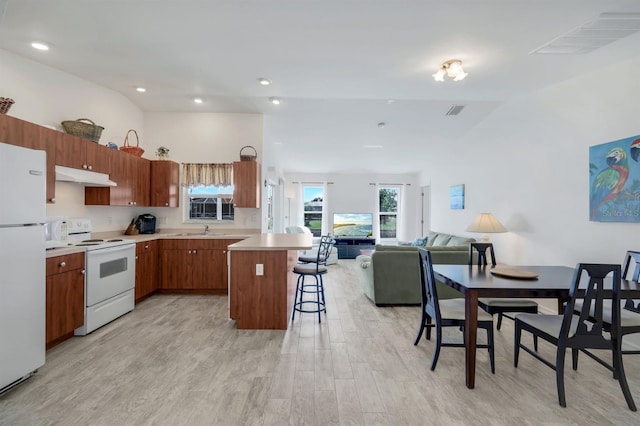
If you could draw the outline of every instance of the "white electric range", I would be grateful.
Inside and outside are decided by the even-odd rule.
[[[66,240],[67,246],[81,247],[85,249],[85,298],[84,325],[75,330],[75,335],[85,335],[129,312],[134,309],[135,265],[135,241],[118,238],[108,239],[92,239],[92,225],[89,219],[72,218],[67,220],[67,233]]]

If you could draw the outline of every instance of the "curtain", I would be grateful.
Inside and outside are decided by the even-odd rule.
[[[329,226],[330,222],[329,217],[330,206],[329,205],[331,197],[329,193],[329,189],[330,185],[325,181],[323,184],[323,208],[322,223],[321,227],[322,229],[321,234],[323,235],[332,234],[332,230]]]
[[[186,187],[202,185],[207,186],[228,186],[233,184],[233,163],[182,163],[182,174],[181,185]]]
[[[402,184],[399,188],[399,192],[398,209],[396,219],[397,229],[396,240],[406,240],[410,238],[406,235],[407,231],[408,213],[407,211],[408,199],[409,198],[407,192],[409,192],[406,184]]]

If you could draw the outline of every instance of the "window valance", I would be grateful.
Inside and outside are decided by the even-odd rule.
[[[209,186],[228,186],[233,184],[233,163],[182,163],[182,173],[181,186],[196,186],[200,185]]]

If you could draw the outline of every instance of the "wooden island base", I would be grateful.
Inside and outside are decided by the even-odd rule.
[[[236,320],[237,329],[287,329],[291,313],[297,276],[291,271],[297,262],[298,250],[309,250],[312,245],[312,236],[303,234],[264,234],[233,244],[229,246],[229,317]],[[256,265],[263,265],[263,275],[256,275]]]

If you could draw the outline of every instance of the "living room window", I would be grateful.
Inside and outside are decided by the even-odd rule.
[[[303,185],[304,225],[309,228],[314,236],[317,237],[321,236],[322,229],[323,209],[323,187],[319,186]]]
[[[381,239],[390,238],[397,238],[397,223],[400,187],[396,186],[381,186],[379,189],[379,221],[380,237]]]

